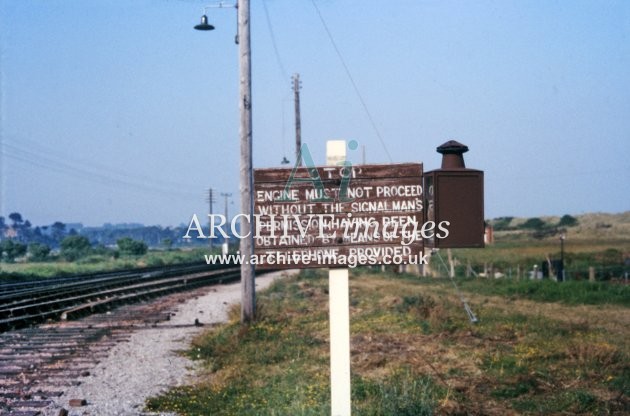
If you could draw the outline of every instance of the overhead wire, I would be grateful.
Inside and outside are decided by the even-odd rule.
[[[198,194],[179,190],[168,190],[158,187],[137,182],[133,182],[79,167],[47,157],[29,150],[26,150],[3,141],[0,151],[0,155],[49,171],[60,173],[80,179],[111,186],[132,188],[136,190],[160,194],[164,196],[178,196],[191,199]]]
[[[263,0],[262,2],[265,14],[266,21],[272,44],[277,65],[283,81],[290,79],[290,77],[285,67],[278,47],[277,40],[271,19],[271,18],[267,4],[267,0]],[[285,146],[286,133],[285,104],[290,98],[290,93],[286,93],[288,94],[283,98],[281,103],[282,117],[282,123],[281,130],[283,161],[286,159],[286,144]]]
[[[287,72],[280,55],[275,34],[267,5],[267,1],[263,0],[262,2],[265,14],[267,25],[269,31],[276,60],[284,80],[288,80],[289,78],[288,72]]]
[[[127,171],[97,162],[83,158],[73,158],[71,154],[61,154],[55,149],[45,146],[38,142],[24,137],[18,137],[19,143],[13,141],[4,141],[7,145],[17,148],[21,145],[25,144],[29,147],[27,150],[21,149],[24,151],[33,153],[39,151],[41,155],[33,154],[37,157],[54,158],[60,160],[60,163],[67,164],[78,165],[77,169],[84,169],[91,171],[96,168],[98,173],[105,172],[133,181],[141,180],[144,182],[152,182],[155,186],[163,189],[170,188],[178,192],[189,185],[187,184],[163,181],[150,177]],[[41,156],[42,152],[46,156]]]
[[[289,93],[285,97],[282,101],[282,127],[281,131],[282,143],[282,148],[283,154],[286,158],[286,104],[291,101],[291,99]]]
[[[65,166],[52,165],[48,162],[37,161],[32,158],[5,152],[2,152],[3,155],[15,160],[49,171],[55,172],[67,175],[80,180],[111,186],[117,188],[121,186],[140,191],[150,192],[155,194],[159,194],[163,196],[172,197],[177,196],[192,199],[192,194],[179,192],[167,191],[147,186],[140,184],[136,184],[120,180],[113,178],[82,171],[74,171],[70,168]]]
[[[310,0],[314,7],[333,47],[342,65],[365,112],[368,119],[390,162],[394,162],[388,150],[384,140],[364,99],[359,89],[339,48],[336,43],[328,26],[315,0]]]

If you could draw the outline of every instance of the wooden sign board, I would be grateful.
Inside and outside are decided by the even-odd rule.
[[[407,264],[422,256],[423,242],[413,236],[414,224],[423,225],[423,207],[422,164],[415,163],[406,164],[306,167],[295,169],[254,169],[254,208],[255,254],[258,259],[257,269],[278,269],[312,267],[353,267],[357,265],[396,264]]]

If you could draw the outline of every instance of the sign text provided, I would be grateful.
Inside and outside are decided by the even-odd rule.
[[[254,169],[254,206],[255,254],[260,257],[273,257],[276,264],[258,263],[257,268],[344,267],[363,264],[401,264],[412,262],[422,256],[423,238],[448,234],[448,230],[435,223],[423,223],[423,208],[422,163],[407,163],[405,164],[309,167],[290,169]]]

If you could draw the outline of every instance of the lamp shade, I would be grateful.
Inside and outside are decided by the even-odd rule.
[[[201,23],[197,25],[194,26],[194,29],[199,30],[207,31],[212,30],[214,30],[215,26],[208,24],[208,19],[206,15],[204,14],[201,18]]]

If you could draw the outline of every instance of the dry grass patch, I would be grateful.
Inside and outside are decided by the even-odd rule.
[[[603,414],[630,411],[630,365],[630,328],[625,307],[569,306],[467,293],[471,305],[480,318],[478,325],[471,324],[449,282],[421,279],[397,275],[359,272],[353,272],[350,280],[352,387],[353,415],[483,414],[488,415],[533,414]],[[324,273],[311,272],[275,284],[258,299],[262,306],[259,322],[244,329],[235,322],[214,329],[197,340],[194,347],[206,364],[205,381],[196,386],[176,389],[149,402],[149,408],[157,410],[176,410],[183,415],[320,415],[329,413],[328,308],[327,280]]]

